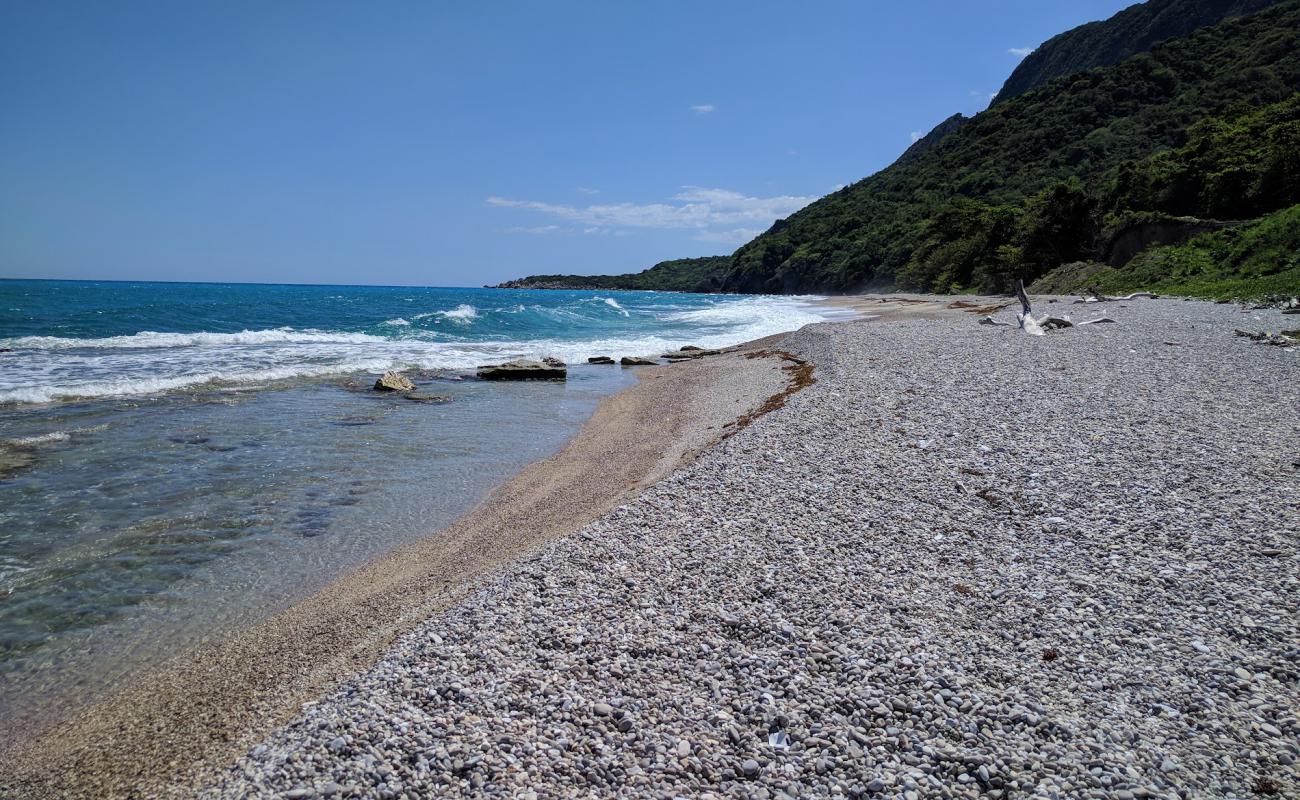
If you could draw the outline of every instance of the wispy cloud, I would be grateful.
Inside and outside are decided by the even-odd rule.
[[[777,219],[786,216],[813,201],[816,197],[794,196],[753,197],[732,190],[685,186],[667,202],[599,204],[580,206],[494,196],[487,198],[486,203],[492,207],[523,209],[556,218],[588,234],[609,232],[616,236],[631,229],[696,230],[698,240],[725,243],[750,240]],[[553,232],[545,229],[562,227],[550,225],[524,229],[520,232]]]
[[[590,187],[582,186],[577,186],[576,189],[579,193],[590,195],[595,195],[600,193],[599,189]]]
[[[702,231],[692,238],[697,241],[732,246],[737,246],[747,243],[763,233],[765,229],[757,228],[736,228],[731,230],[719,231]]]
[[[1008,49],[1007,53],[1023,58],[1032,53],[1037,47],[1013,47]]]
[[[700,104],[698,105],[692,105],[689,109],[698,115],[713,113],[716,110],[714,105],[710,104]]]
[[[561,227],[557,225],[530,226],[513,226],[506,229],[506,232],[511,233],[540,235],[551,234],[561,232]]]
[[[910,139],[913,144],[918,141],[924,137],[925,133],[923,130],[915,130],[910,133]]]

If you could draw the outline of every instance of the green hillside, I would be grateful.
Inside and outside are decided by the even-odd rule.
[[[1089,23],[1053,37],[1029,54],[1005,82],[994,103],[1003,102],[1039,87],[1053,79],[1099,67],[1115,64],[1139,53],[1148,51],[1160,42],[1185,36],[1199,28],[1216,24],[1225,19],[1254,12],[1275,4],[1280,0],[1151,0],[1122,10],[1108,20]]]
[[[1103,230],[1115,214],[1164,210],[1130,187],[1124,204],[1109,194],[1126,173],[1154,169],[1150,157],[1186,146],[1204,120],[1234,120],[1268,105],[1281,103],[1300,90],[1300,2],[1291,1],[1252,15],[1205,28],[1115,65],[1055,80],[1040,88],[996,106],[970,120],[914,160],[895,165],[806,207],[737,251],[721,285],[724,290],[750,292],[851,291],[878,285],[930,290],[971,289],[1001,292],[1019,278],[1030,280],[1062,263],[1095,257]],[[1246,209],[1226,200],[1196,209],[1241,218],[1275,209],[1287,189]],[[1199,163],[1191,170],[1216,187],[1215,198],[1229,183],[1215,163]],[[1296,140],[1285,126],[1278,133],[1276,163],[1293,164]],[[1258,169],[1259,150],[1250,148],[1231,154],[1245,172]]]
[[[1158,246],[1148,249],[1121,267],[1099,266],[1071,275],[1067,266],[1046,275],[1040,291],[1054,293],[1080,291],[1091,286],[1105,293],[1119,294],[1140,290],[1207,298],[1257,298],[1300,293],[1300,204],[1282,210],[1250,223],[1200,235],[1181,245]]]

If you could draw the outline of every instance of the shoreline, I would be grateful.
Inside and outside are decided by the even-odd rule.
[[[25,797],[184,796],[204,775],[229,763],[258,735],[284,721],[332,685],[370,663],[403,632],[458,600],[496,569],[517,561],[549,540],[571,533],[672,472],[726,433],[727,425],[761,410],[764,402],[790,389],[791,377],[782,372],[783,360],[764,349],[788,334],[778,334],[729,348],[724,354],[695,362],[639,368],[636,384],[601,400],[595,413],[559,453],[530,465],[498,487],[467,515],[342,577],[275,616],[195,654],[181,656],[84,710],[77,721],[48,729],[32,737],[15,732],[0,744],[0,794]]]
[[[1296,794],[1300,700],[1295,684],[1297,527],[1276,510],[1297,504],[1295,351],[1234,336],[1234,327],[1276,327],[1278,311],[1160,300],[1106,303],[1114,323],[1031,336],[1011,327],[983,325],[947,298],[911,304],[923,318],[813,325],[783,338],[778,346],[817,367],[815,384],[610,513],[513,564],[397,642],[377,661],[262,740],[205,787],[204,797],[594,796],[831,797],[1231,797]]]

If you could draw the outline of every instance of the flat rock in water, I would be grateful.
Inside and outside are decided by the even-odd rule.
[[[720,354],[719,350],[706,350],[698,348],[684,349],[679,351],[664,353],[659,357],[669,360],[677,360],[675,361],[694,359]]]
[[[556,366],[543,362],[527,360],[514,360],[502,364],[494,365],[484,365],[477,368],[477,376],[484,380],[565,380],[567,376],[567,369],[563,366]]]
[[[614,359],[608,356],[595,356],[587,359],[588,363],[591,364],[612,365],[616,363]]]
[[[440,395],[423,392],[412,392],[405,395],[405,399],[415,402],[431,404],[441,404],[451,402],[453,398],[447,395]]]
[[[620,359],[619,363],[624,366],[656,365],[658,363],[655,360],[641,357],[625,356]]]
[[[416,389],[415,384],[403,375],[394,371],[387,371],[376,382],[373,388],[377,391],[410,391]]]
[[[542,362],[547,365],[553,367],[564,368],[568,365],[562,360],[554,357],[549,356],[542,359]]]

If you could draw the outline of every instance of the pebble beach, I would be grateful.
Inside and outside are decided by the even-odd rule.
[[[812,365],[815,382],[714,444],[685,466],[581,528],[486,576],[468,594],[403,634],[380,658],[208,778],[200,795],[213,798],[624,797],[1283,797],[1300,795],[1300,413],[1300,352],[1232,335],[1234,328],[1279,330],[1295,319],[1271,310],[1162,299],[1055,308],[1085,319],[1097,312],[1117,321],[1032,336],[954,311],[809,326],[770,345]]]

